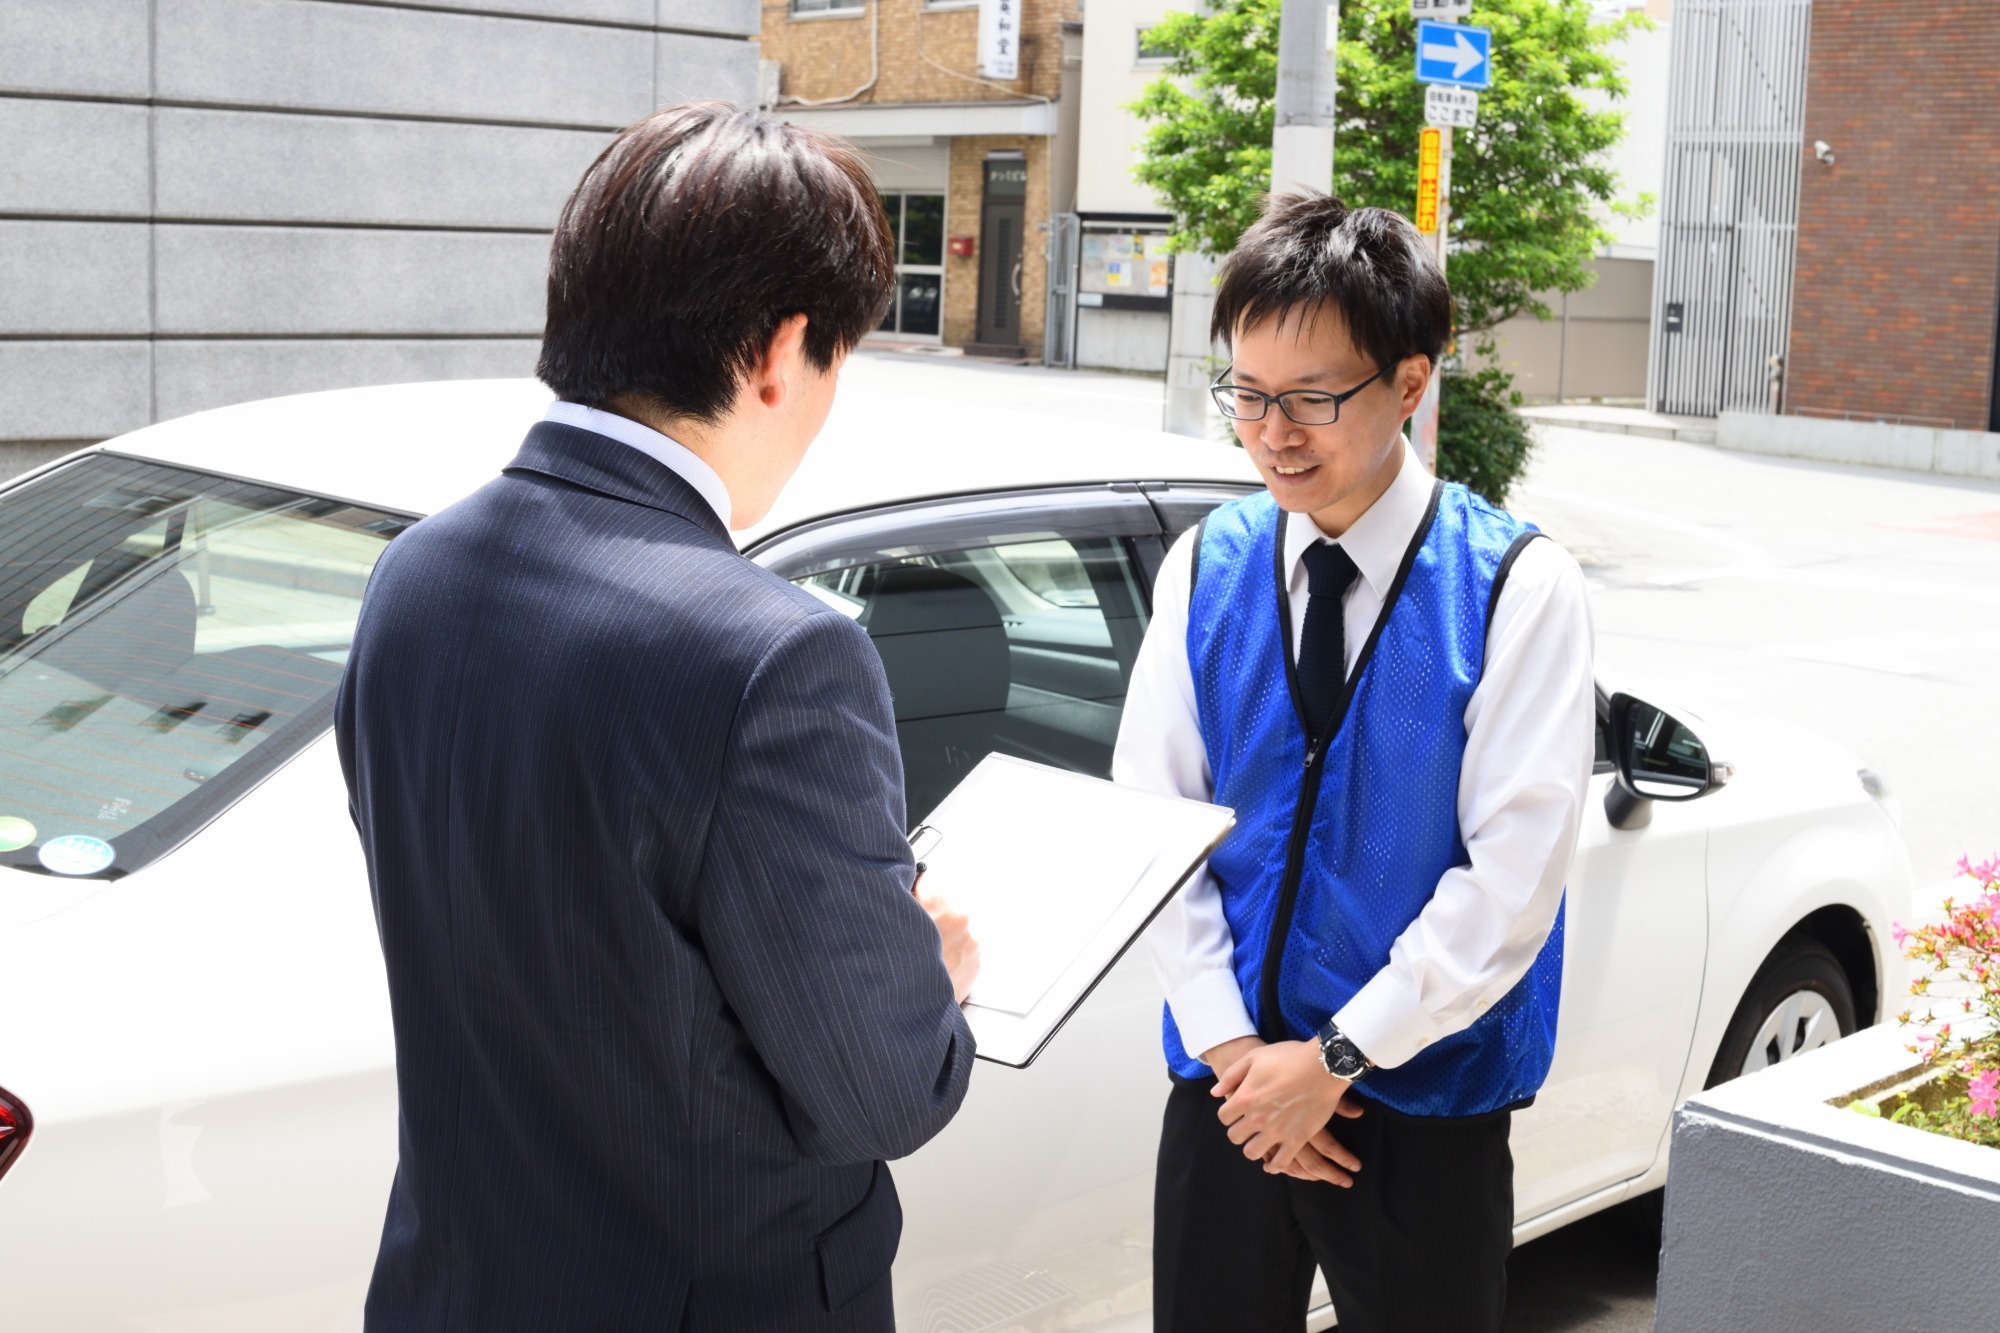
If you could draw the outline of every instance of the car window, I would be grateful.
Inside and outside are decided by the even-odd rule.
[[[369,574],[384,545],[413,520],[387,512],[263,485],[98,454],[0,493],[0,864],[60,874],[118,877],[163,854],[324,729]]]
[[[919,823],[980,760],[993,751],[1107,778],[1125,691],[1146,623],[1146,602],[1131,546],[1126,538],[1062,536],[1042,532],[1029,540],[992,539],[912,556],[883,553],[795,579],[799,586],[860,622],[881,655],[893,697],[909,819]]]

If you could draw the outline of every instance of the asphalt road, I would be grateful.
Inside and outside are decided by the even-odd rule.
[[[1513,503],[1576,553],[1592,586],[1601,680],[1642,695],[1649,688],[1697,710],[1749,711],[1786,719],[1839,739],[1890,781],[1918,885],[1951,877],[1959,855],[2000,851],[2000,847],[2000,485],[1727,453],[1712,448],[1565,429],[1545,429],[1537,456]]]
[[[1888,780],[1897,799],[1917,885],[1934,885],[1952,876],[1957,858],[2000,850],[2000,485],[1733,454],[1706,447],[1560,428],[1538,428],[1537,455],[1509,507],[1534,520],[1577,555],[1592,589],[1601,682],[1694,713],[1743,710],[1787,719],[1839,739]],[[1651,1329],[1658,1254],[1630,1206],[1592,1217],[1520,1248],[1510,1264],[1509,1333],[1636,1333]],[[967,364],[892,354],[868,357],[871,381],[950,381],[952,398],[1149,429],[1159,424],[1160,382],[1143,378]]]

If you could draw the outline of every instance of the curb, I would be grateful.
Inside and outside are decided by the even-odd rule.
[[[1717,433],[1714,426],[1683,426],[1666,419],[1655,422],[1628,421],[1610,418],[1560,415],[1531,408],[1516,409],[1522,418],[1532,424],[1628,435],[1702,445],[1716,444]]]

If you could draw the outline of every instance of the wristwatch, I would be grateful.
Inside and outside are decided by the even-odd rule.
[[[1321,1063],[1331,1076],[1350,1083],[1358,1082],[1374,1066],[1350,1039],[1342,1033],[1331,1018],[1317,1032]]]

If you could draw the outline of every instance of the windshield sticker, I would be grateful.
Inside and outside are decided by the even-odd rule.
[[[77,876],[95,874],[109,867],[115,858],[115,851],[109,843],[101,839],[85,835],[66,835],[49,841],[40,848],[39,858],[43,866],[58,874]]]
[[[34,842],[37,835],[36,825],[20,817],[0,817],[0,852],[17,850]]]

